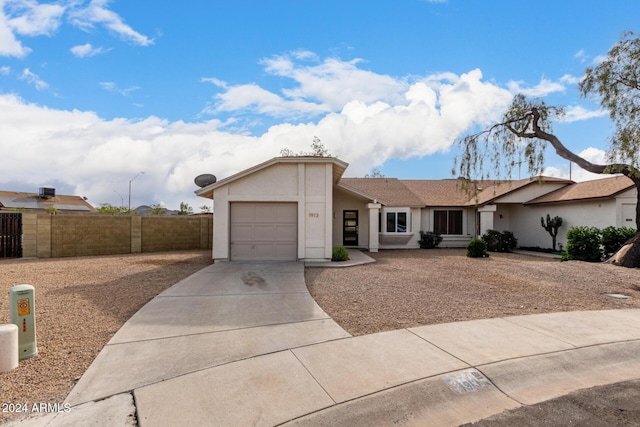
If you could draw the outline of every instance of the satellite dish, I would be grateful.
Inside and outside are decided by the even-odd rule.
[[[214,175],[210,174],[202,174],[198,176],[193,180],[198,187],[203,188],[216,182],[218,180],[217,179]]]

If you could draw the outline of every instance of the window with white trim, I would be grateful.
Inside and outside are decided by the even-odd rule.
[[[411,214],[407,211],[386,211],[380,214],[380,218],[385,220],[379,222],[379,231],[385,233],[406,233],[411,231]]]

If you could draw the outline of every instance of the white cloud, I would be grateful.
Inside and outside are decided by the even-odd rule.
[[[80,58],[89,57],[104,53],[108,51],[101,47],[94,47],[91,43],[87,43],[83,45],[78,45],[71,48],[70,50],[72,54]]]
[[[140,87],[138,86],[132,86],[128,88],[124,89],[120,88],[116,83],[112,82],[100,82],[99,85],[105,90],[112,92],[118,93],[124,96],[129,96],[131,92],[133,92],[140,89]]]
[[[613,175],[603,174],[595,174],[587,171],[568,161],[564,161],[564,163],[558,165],[546,167],[542,175],[567,179],[570,179],[577,182],[606,178]],[[597,164],[607,164],[608,162],[606,150],[590,147],[578,153],[579,156],[592,163]]]
[[[569,123],[572,122],[586,120],[593,118],[602,117],[608,115],[607,111],[602,109],[596,110],[588,110],[581,106],[571,106],[566,108],[564,117],[562,117],[560,121]]]
[[[0,67],[0,74],[4,75],[8,75],[10,73],[11,69],[9,66],[4,66]]]
[[[32,36],[46,35],[49,36],[55,32],[60,26],[62,16],[65,10],[64,6],[57,4],[40,4],[33,0],[6,0],[0,2],[0,56],[4,56],[23,57],[30,53],[31,49],[22,45],[21,41],[18,40],[17,35]]]
[[[226,89],[230,86],[225,81],[215,78],[201,78],[200,82],[207,83],[211,83],[216,86],[220,88]]]
[[[100,24],[119,35],[123,39],[135,44],[143,46],[147,46],[155,43],[152,39],[136,31],[123,20],[118,14],[107,8],[109,0],[92,0],[86,8],[79,8],[72,11],[71,14],[72,23],[84,30],[91,30],[95,24]]]
[[[560,79],[561,84],[562,83],[573,84],[578,84],[582,79],[583,78],[573,76],[568,74],[564,74]]]
[[[25,80],[29,83],[35,86],[37,90],[42,90],[46,89],[50,86],[44,81],[36,74],[32,72],[27,68],[23,70],[20,79]]]
[[[154,43],[152,39],[134,30],[131,26],[127,25],[119,15],[108,8],[109,0],[91,0],[88,5],[84,6],[84,0],[67,0],[54,3],[40,3],[35,0],[0,0],[0,56],[8,56],[22,58],[30,53],[31,49],[23,45],[18,36],[51,36],[59,29],[66,14],[74,25],[88,31],[94,28],[95,24],[100,24],[119,35],[123,39],[138,45],[147,46]],[[72,54],[81,57],[91,56],[105,51],[101,48],[94,48],[89,45],[72,47]]]
[[[65,11],[65,7],[57,4],[40,4],[33,0],[15,0],[8,2],[10,13],[8,23],[9,27],[19,34],[31,36],[46,35],[51,35],[60,27],[62,15]]]
[[[267,72],[280,77],[290,78],[296,83],[296,87],[283,90],[283,95],[290,99],[303,100],[323,104],[335,111],[342,108],[347,102],[356,99],[366,102],[372,102],[380,100],[390,102],[397,102],[402,101],[404,92],[408,87],[407,83],[399,79],[365,70],[358,67],[362,60],[356,59],[345,61],[335,58],[328,58],[319,63],[317,58],[308,52],[299,51],[289,55],[275,56],[262,61]],[[311,65],[296,63],[293,59],[312,61]]]
[[[44,182],[61,182],[96,205],[103,202],[120,204],[116,191],[126,195],[128,181],[140,171],[146,172],[135,181],[133,204],[165,203],[169,207],[177,207],[182,200],[196,207],[208,202],[194,195],[194,177],[203,173],[212,173],[222,178],[278,155],[284,147],[296,152],[308,150],[314,136],[318,136],[331,153],[349,162],[348,176],[361,176],[390,159],[407,159],[449,150],[455,139],[475,126],[488,124],[498,119],[512,99],[513,92],[484,80],[479,69],[462,74],[445,73],[410,78],[388,76],[361,69],[362,60],[342,61],[335,58],[322,60],[306,50],[273,58],[262,63],[286,88],[275,93],[255,83],[232,85],[210,76],[200,81],[216,85],[211,111],[233,116],[226,122],[215,120],[194,123],[170,122],[153,117],[136,120],[117,119],[105,120],[91,112],[54,110],[32,104],[11,95],[0,95],[0,152],[5,153],[3,173],[17,182],[31,183],[35,188]],[[250,114],[284,118],[282,123],[271,127],[259,135],[250,135],[243,126],[243,118],[253,119]],[[114,82],[101,82],[102,89],[128,95],[138,87],[123,89]],[[595,114],[574,108],[570,114],[575,120]],[[39,78],[26,69],[30,80],[34,85]],[[301,123],[286,123],[301,118],[309,120]],[[10,149],[20,145],[21,150]]]
[[[513,94],[521,94],[532,97],[541,97],[546,96],[552,93],[560,92],[564,92],[566,89],[562,81],[558,82],[554,82],[543,77],[538,84],[532,87],[524,87],[522,81],[511,81],[506,85]]]
[[[578,59],[581,63],[583,63],[585,62],[587,57],[586,56],[584,49],[580,49],[574,56],[574,58]]]

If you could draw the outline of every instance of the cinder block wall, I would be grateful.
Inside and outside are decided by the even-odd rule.
[[[212,235],[213,221],[211,217],[156,217],[92,215],[55,215],[23,213],[23,257],[41,257],[39,258],[103,255],[199,249],[210,249],[212,244]]]
[[[60,215],[51,217],[51,257],[89,256],[94,255],[122,254],[131,253],[131,216],[80,216]]]
[[[206,228],[206,218],[194,217],[162,217],[146,216],[142,218],[142,252],[151,252],[181,250],[198,249],[206,249],[207,247],[203,247],[201,229]],[[203,227],[203,220],[205,220],[205,227]]]

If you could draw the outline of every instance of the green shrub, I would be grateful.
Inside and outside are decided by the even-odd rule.
[[[592,262],[598,262],[602,260],[602,256],[601,243],[602,239],[600,230],[595,227],[580,226],[578,227],[575,226],[570,228],[567,234],[567,243],[566,248],[562,255],[562,260],[578,260]]]
[[[517,245],[517,240],[512,232],[508,231],[503,231],[502,233],[496,230],[487,230],[487,232],[482,236],[482,240],[486,243],[487,250],[494,252],[511,252]]]
[[[435,248],[440,244],[443,239],[441,235],[437,233],[431,232],[426,232],[420,231],[420,235],[421,237],[419,241],[420,248],[426,249],[430,249]]]
[[[348,252],[346,248],[342,247],[333,247],[332,254],[332,261],[345,261],[349,259]]]
[[[629,227],[622,227],[618,228],[611,226],[605,228],[601,230],[602,239],[603,253],[605,258],[609,258],[619,249],[623,246],[625,242],[636,234],[636,230]]]
[[[473,239],[467,246],[467,257],[488,257],[489,255],[487,249],[487,245],[484,240],[480,239]]]

